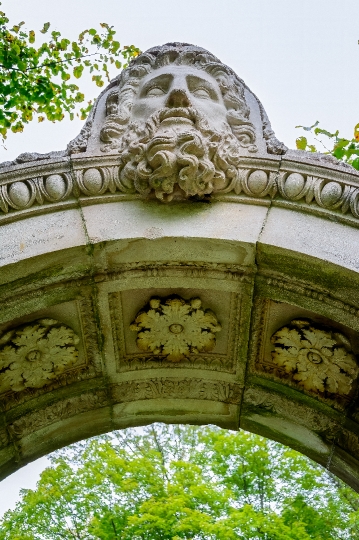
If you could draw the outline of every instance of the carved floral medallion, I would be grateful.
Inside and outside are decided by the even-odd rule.
[[[74,364],[78,358],[78,350],[76,346],[80,340],[72,329],[52,319],[42,319],[7,332],[0,338],[0,394],[10,391],[20,392],[26,388],[41,388]]]
[[[307,320],[293,320],[290,324],[281,328],[271,338],[274,348],[272,358],[275,364],[283,370],[306,391],[318,393],[326,393],[347,396],[353,388],[353,384],[359,373],[359,368],[349,341],[342,333],[312,324]]]
[[[192,353],[196,354],[213,350],[216,343],[215,334],[222,329],[213,311],[201,309],[201,299],[193,298],[187,301],[177,296],[166,299],[162,299],[155,297],[151,298],[148,309],[139,312],[130,327],[134,331],[138,331],[136,343],[139,349],[145,352],[150,352],[156,355],[165,355],[169,361],[178,362]]]

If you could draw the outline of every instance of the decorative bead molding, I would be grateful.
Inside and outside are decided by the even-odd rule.
[[[48,176],[42,176],[35,178],[29,178],[25,180],[17,181],[7,184],[2,184],[0,191],[0,208],[3,213],[7,214],[11,209],[16,210],[25,210],[37,204],[42,206],[46,203],[57,203],[69,198],[73,192],[74,187],[70,173],[63,173],[61,174],[52,174]]]
[[[9,392],[20,392],[27,388],[42,388],[72,366],[78,360],[78,351],[77,346],[79,339],[73,330],[53,319],[42,319],[9,331],[2,335],[0,339],[0,395]]]
[[[350,343],[344,335],[333,329],[325,329],[311,323],[307,320],[293,320],[290,324],[279,329],[271,338],[274,349],[272,356],[273,363],[289,375],[292,381],[307,392],[322,395],[331,395],[348,396],[351,392],[359,373],[359,368],[355,356],[352,351]]]
[[[190,354],[195,354],[212,351],[216,343],[215,333],[219,332],[221,328],[214,313],[209,310],[201,310],[201,301],[198,297],[188,301],[176,296],[168,299],[162,299],[154,297],[150,299],[148,308],[139,312],[130,327],[134,331],[138,331],[136,344],[140,350],[158,355],[165,355],[169,361],[178,362]]]
[[[141,198],[145,200],[148,196],[134,186],[123,182],[117,156],[95,157],[81,158],[81,163],[73,162],[73,172],[64,172],[64,164],[59,162],[34,165],[28,168],[13,166],[6,170],[0,170],[0,223],[25,218],[29,215],[46,213],[69,207],[77,207],[79,199],[82,205]],[[211,195],[206,195],[206,200],[211,196],[213,201],[222,199],[249,204],[262,204],[287,207],[324,216],[336,215],[336,219],[354,223],[359,219],[359,178],[355,171],[339,170],[321,165],[321,175],[318,177],[318,166],[315,167],[316,175],[308,174],[314,164],[292,163],[292,171],[278,169],[278,163],[271,163],[268,158],[263,159],[263,166],[259,169],[260,159],[243,158],[243,164],[233,171],[232,177],[219,189],[214,189]]]

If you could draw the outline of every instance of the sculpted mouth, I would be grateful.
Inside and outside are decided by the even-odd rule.
[[[195,123],[196,118],[196,114],[193,108],[166,108],[161,111],[160,116],[160,121],[161,123],[165,121],[170,119],[176,121],[177,118],[180,121],[186,120],[192,122],[190,123]]]

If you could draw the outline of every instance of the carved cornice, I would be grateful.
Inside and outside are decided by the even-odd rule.
[[[346,429],[342,429],[339,434],[335,442],[338,447],[347,452],[349,452],[350,456],[356,458],[354,459],[359,460],[359,439],[358,435]]]
[[[251,283],[252,280],[253,268],[234,264],[224,263],[214,263],[206,261],[188,261],[181,263],[174,261],[175,262],[153,263],[154,262],[146,263],[141,262],[135,263],[119,264],[117,271],[96,275],[95,278],[96,282],[109,281],[114,281],[118,279],[136,278],[167,277],[173,278],[182,276],[188,278],[206,278],[238,282]]]
[[[304,159],[300,161],[283,162],[258,157],[254,158],[243,158],[234,178],[223,188],[212,193],[212,200],[227,200],[249,204],[286,207],[295,210],[334,219],[355,225],[359,224],[359,177],[356,171],[339,166],[330,166],[323,162],[316,163]],[[28,166],[20,165],[0,169],[0,224],[14,221],[35,215],[76,207],[82,205],[141,199],[147,198],[120,182],[120,169],[117,155],[90,157],[75,158],[71,161],[54,159]]]
[[[0,428],[0,449],[4,448],[5,447],[9,444],[9,439],[7,431],[5,428]]]

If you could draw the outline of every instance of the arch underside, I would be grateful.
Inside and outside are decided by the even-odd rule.
[[[158,421],[175,423],[212,424],[235,430],[241,427],[293,447],[338,475],[354,488],[359,490],[359,414],[355,358],[359,351],[359,263],[355,228],[290,209],[223,201],[164,204],[156,201],[131,200],[66,209],[1,226],[0,235],[3,248],[0,275],[0,361],[0,468],[2,478],[42,455],[77,440],[111,430]],[[138,333],[131,326],[140,312],[148,314],[153,297],[164,304],[176,298],[193,314],[192,299],[198,299],[205,315],[209,309],[222,328],[215,333],[215,346],[200,349],[202,343],[189,345],[186,352],[173,359],[164,345],[168,337],[169,319],[158,313],[162,321],[156,351],[138,347]],[[283,358],[290,348],[295,358],[290,366]],[[331,372],[322,367],[340,357]],[[176,332],[181,331],[181,319],[174,319]],[[311,332],[311,344],[304,337],[303,331]],[[144,323],[143,329],[149,331],[150,323]],[[51,354],[61,359],[52,363]]]

